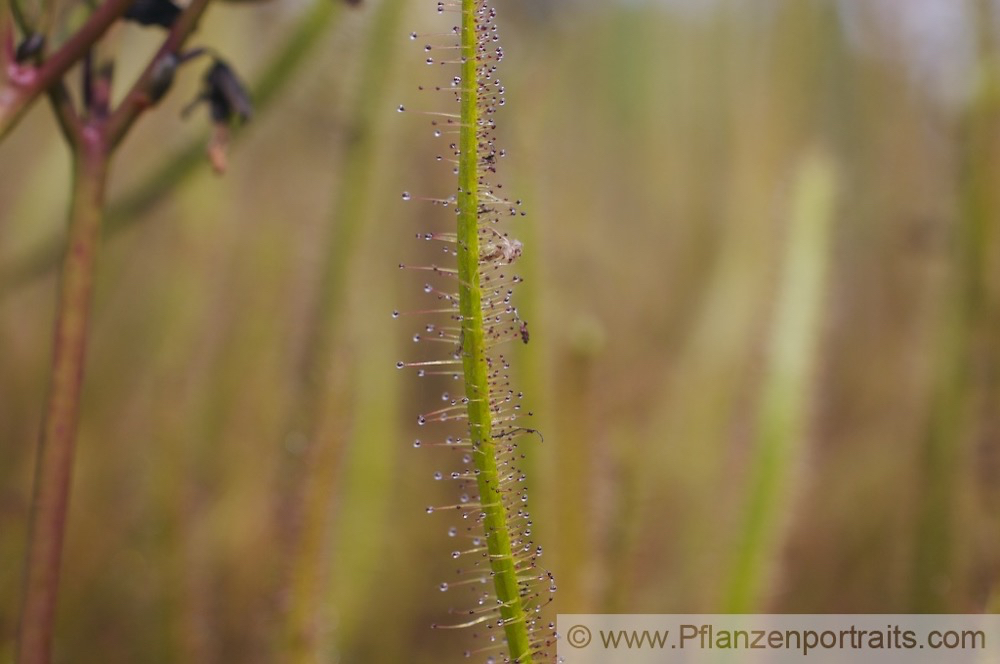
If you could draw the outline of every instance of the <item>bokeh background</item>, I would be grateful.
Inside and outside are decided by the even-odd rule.
[[[499,111],[500,179],[530,214],[511,228],[525,244],[517,302],[532,339],[512,351],[514,373],[545,439],[524,442],[535,535],[559,584],[553,612],[973,612],[995,610],[1000,551],[1000,4],[985,0],[498,0],[508,103]],[[452,463],[447,453],[413,448],[418,414],[438,404],[442,385],[394,367],[425,352],[410,340],[423,321],[389,314],[427,307],[421,273],[397,270],[397,264],[439,261],[438,249],[413,236],[448,226],[450,211],[401,199],[400,191],[446,197],[454,185],[427,117],[395,108],[447,110],[448,98],[415,89],[451,76],[406,35],[448,29],[428,0],[367,0],[352,9],[332,0],[274,0],[266,4],[216,3],[193,41],[222,53],[262,96],[255,119],[236,136],[225,177],[214,176],[203,157],[205,108],[182,120],[181,110],[197,93],[203,63],[188,64],[162,107],[144,117],[115,159],[90,348],[63,573],[56,651],[57,662],[432,662],[460,660],[470,634],[428,629],[465,599],[436,589],[453,576],[451,517],[424,510],[456,499],[432,474]],[[58,247],[67,203],[69,162],[48,108],[40,103],[0,148],[0,660],[12,657],[34,458],[50,353]],[[159,42],[157,30],[126,25],[115,35],[122,89]]]

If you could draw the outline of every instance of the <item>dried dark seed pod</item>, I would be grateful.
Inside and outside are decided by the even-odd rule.
[[[203,87],[200,93],[182,112],[186,116],[196,106],[203,101],[209,104],[212,120],[216,123],[229,123],[234,117],[243,122],[249,121],[253,113],[252,103],[248,92],[231,67],[223,60],[216,58],[203,78]]]
[[[18,46],[15,53],[15,59],[17,63],[23,63],[41,52],[45,44],[45,36],[38,33],[32,33],[25,38]]]
[[[171,0],[135,0],[123,16],[124,18],[146,26],[154,25],[170,29],[181,13],[182,9]]]
[[[182,53],[165,53],[154,62],[150,75],[147,90],[150,103],[155,104],[163,97],[172,85],[177,70],[181,65],[206,53],[206,48],[196,48]]]
[[[214,127],[213,135],[208,147],[208,155],[216,172],[223,173],[226,169],[227,163],[226,156],[229,140],[229,125],[235,117],[241,122],[247,122],[253,115],[252,103],[246,89],[233,70],[225,61],[217,57],[203,78],[203,88],[199,96],[183,111],[186,116],[197,104],[203,101],[208,103]]]
[[[148,93],[151,103],[155,104],[163,97],[172,85],[177,68],[182,61],[179,57],[172,53],[167,53],[160,57],[154,64],[151,74]]]
[[[253,111],[252,104],[248,92],[231,67],[221,59],[216,59],[204,78],[205,87],[200,98],[208,102],[213,121],[219,123],[229,123],[235,116],[242,122],[246,122],[252,117]]]

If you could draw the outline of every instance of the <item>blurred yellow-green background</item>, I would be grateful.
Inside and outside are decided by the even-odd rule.
[[[513,372],[545,440],[524,440],[535,538],[560,586],[552,612],[977,612],[995,609],[1000,547],[1000,4],[987,0],[498,0],[507,104],[498,112],[501,182],[530,214],[510,227],[524,245],[517,302],[532,341],[511,349]],[[426,353],[410,341],[424,321],[389,314],[426,307],[423,275],[396,265],[442,260],[416,233],[446,229],[451,211],[401,200],[400,191],[446,197],[455,186],[427,117],[395,109],[447,110],[448,97],[416,90],[449,78],[408,35],[448,29],[429,0],[367,0],[353,9],[330,0],[274,0],[261,4],[216,3],[191,43],[214,47],[255,87],[291,39],[306,51],[302,62],[278,70],[277,89],[233,144],[225,177],[214,176],[201,156],[206,109],[181,120],[180,111],[197,93],[202,63],[186,64],[166,101],[137,125],[113,163],[108,229],[101,253],[58,614],[56,662],[433,662],[461,660],[469,634],[428,629],[462,599],[436,589],[453,575],[448,517],[424,508],[456,499],[432,474],[451,463],[447,454],[413,447],[418,414],[432,408],[447,385],[394,367]],[[40,103],[0,147],[0,660],[10,660],[17,619],[35,450],[47,380],[57,276],[50,249],[64,231],[70,164],[49,109]],[[159,43],[157,30],[125,25],[114,37],[123,87]],[[190,144],[198,166],[175,181],[162,168]]]

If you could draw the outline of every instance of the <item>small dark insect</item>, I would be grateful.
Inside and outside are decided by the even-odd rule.
[[[525,345],[529,342],[529,335],[528,326],[526,321],[522,321],[519,330],[521,339]]]
[[[181,13],[182,9],[171,0],[135,0],[122,17],[145,26],[158,26],[170,29]]]
[[[515,435],[519,433],[533,434],[538,435],[540,441],[544,443],[544,435],[538,430],[533,428],[521,427],[514,427],[514,428],[495,434],[494,437],[498,439]]]
[[[38,33],[32,33],[27,36],[18,46],[15,53],[15,59],[18,64],[23,63],[41,52],[45,43],[45,36]]]

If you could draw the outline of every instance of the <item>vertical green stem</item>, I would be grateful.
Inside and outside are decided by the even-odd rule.
[[[88,328],[92,297],[95,259],[99,237],[108,164],[108,156],[100,140],[83,140],[76,150],[73,166],[73,187],[67,248],[64,259],[56,318],[50,384],[38,453],[27,554],[25,591],[19,630],[17,664],[45,664],[51,660],[51,645],[55,616],[62,546],[65,530]]]
[[[482,507],[490,563],[511,659],[522,664],[530,662],[530,640],[518,586],[507,515],[502,498],[490,409],[489,370],[484,340],[484,321],[481,306],[478,224],[479,202],[479,129],[477,40],[477,3],[473,0],[463,0],[461,31],[461,121],[459,155],[458,230],[459,309],[462,318],[463,364],[471,442],[473,446],[478,488]]]

